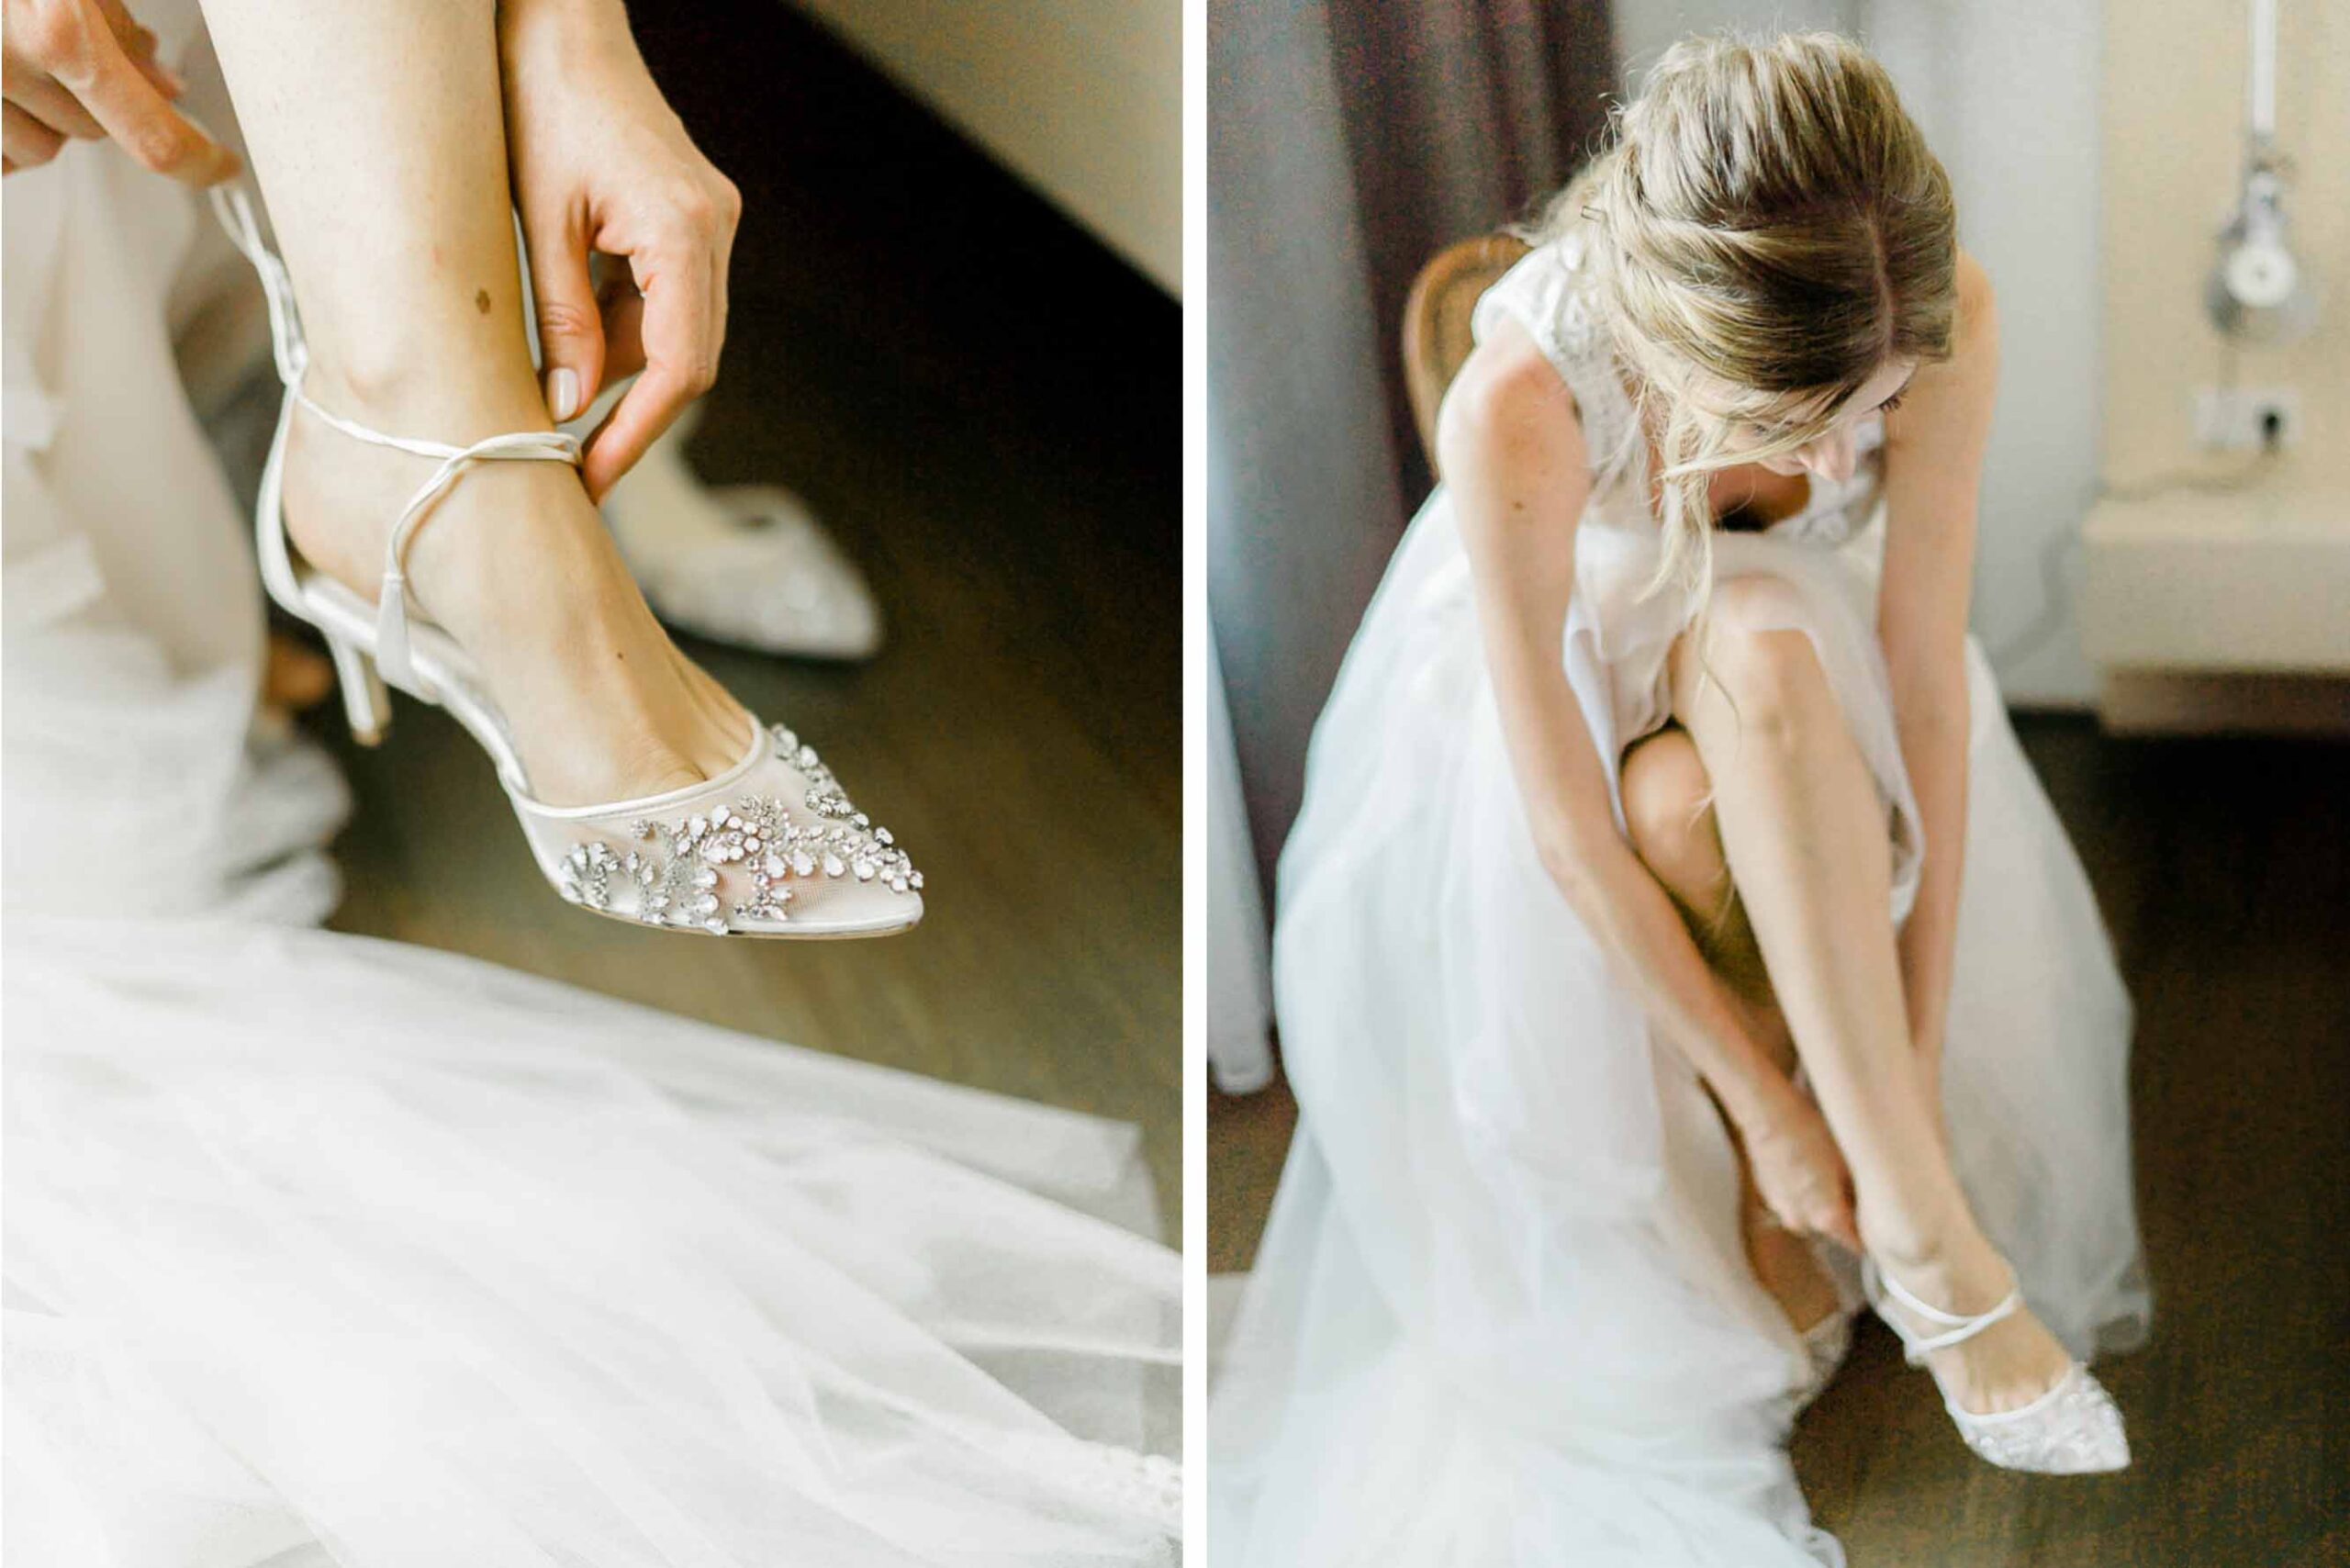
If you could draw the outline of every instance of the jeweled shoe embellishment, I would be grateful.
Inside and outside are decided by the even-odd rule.
[[[2123,1420],[2110,1395],[2087,1369],[2076,1363],[2050,1394],[2021,1410],[1983,1417],[1952,1406],[1951,1413],[1967,1446],[1979,1457],[2000,1467],[2039,1473],[2067,1474],[2109,1473],[2127,1466],[2130,1453]]]
[[[801,804],[820,820],[795,823],[784,801],[755,795],[669,823],[638,819],[627,830],[634,844],[624,848],[596,840],[571,847],[559,865],[558,887],[565,898],[601,913],[627,914],[647,924],[727,934],[734,922],[778,924],[789,921],[793,880],[848,878],[905,894],[919,891],[924,879],[890,832],[856,809],[814,750],[780,724],[769,732],[774,756],[805,774],[811,783]],[[727,869],[738,869],[749,890],[728,906],[720,890]],[[636,888],[633,910],[615,911],[614,892],[622,881]]]

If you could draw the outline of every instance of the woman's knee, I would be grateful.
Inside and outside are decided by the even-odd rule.
[[[1719,860],[1711,817],[1711,780],[1693,739],[1677,726],[1662,731],[1637,744],[1626,756],[1621,768],[1620,788],[1628,835],[1634,850],[1659,878],[1679,891],[1684,885],[1718,876]]]
[[[1718,688],[1740,730],[1787,735],[1832,713],[1832,692],[1810,636],[1771,613],[1781,586],[1765,580],[1750,591],[1745,581],[1723,585],[1707,617],[1703,660],[1693,658],[1686,648],[1677,651],[1674,673],[1675,699],[1685,722],[1698,711],[1707,685]]]

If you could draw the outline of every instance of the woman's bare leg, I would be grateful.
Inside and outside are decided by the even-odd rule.
[[[205,9],[279,242],[294,277],[312,359],[307,390],[327,409],[390,433],[461,444],[499,432],[553,428],[528,353],[509,190],[493,0],[206,0]],[[476,658],[512,727],[537,794],[559,804],[617,799],[693,782],[739,756],[747,722],[722,691],[685,663],[645,608],[576,474],[559,465],[520,462],[478,465],[436,506],[415,537],[408,563],[413,598]],[[317,566],[372,599],[392,520],[432,463],[351,441],[299,412],[289,447],[285,497],[297,547]]]
[[[1711,802],[1711,785],[1695,745],[1684,730],[1674,724],[1636,744],[1623,759],[1620,782],[1629,837],[1634,850],[1674,901],[1707,963],[1751,1011],[1758,1040],[1790,1075],[1797,1063],[1795,1046],[1772,992],[1767,969],[1740,901],[1720,843]],[[1751,1267],[1798,1332],[1815,1327],[1841,1305],[1839,1294],[1807,1239],[1778,1225],[1761,1198],[1742,1144],[1738,1146],[1740,1224]]]
[[[1862,1237],[1885,1267],[1919,1295],[1954,1312],[1985,1312],[2010,1289],[2011,1274],[1976,1224],[1939,1137],[1933,1087],[1924,1081],[1909,1040],[1890,907],[1890,851],[1879,794],[1807,638],[1795,632],[1745,630],[1740,616],[1758,602],[1736,581],[1718,591],[1704,659],[1684,641],[1673,655],[1675,716],[1691,734],[1711,779],[1721,843],[1811,1085],[1852,1173]],[[2065,1352],[2034,1318],[2021,1313],[1932,1359],[1961,1406],[1980,1412],[2016,1407],[2048,1388],[2065,1366]]]

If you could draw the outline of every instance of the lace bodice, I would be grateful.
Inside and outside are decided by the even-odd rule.
[[[1593,467],[1594,488],[1583,522],[1646,532],[1655,528],[1646,485],[1647,454],[1631,400],[1617,372],[1611,342],[1595,307],[1593,276],[1584,263],[1584,238],[1572,234],[1533,250],[1482,297],[1472,317],[1472,330],[1481,342],[1502,315],[1518,321],[1558,371],[1576,400]],[[1874,518],[1882,491],[1884,421],[1873,414],[1854,430],[1859,456],[1852,476],[1840,483],[1813,476],[1807,503],[1764,532],[1774,540],[1838,547],[1860,535]]]

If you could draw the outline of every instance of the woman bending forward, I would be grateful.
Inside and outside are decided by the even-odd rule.
[[[1980,472],[1997,380],[1998,324],[1991,282],[1957,246],[1950,184],[1875,62],[1841,39],[1799,35],[1766,44],[1691,39],[1665,56],[1604,153],[1552,207],[1536,248],[1480,302],[1474,350],[1441,412],[1438,488],[1401,543],[1315,734],[1303,812],[1281,863],[1275,977],[1287,1065],[1304,1114],[1213,1411],[1217,1563],[1811,1564],[1841,1555],[1810,1522],[1783,1451],[1792,1416],[1834,1371],[1863,1296],[1929,1369],[1961,1437],[1989,1463],[2056,1473],[2126,1465],[2121,1417],[2081,1361],[2142,1338],[2148,1307],[2132,1198],[2125,1081],[2131,1013],[2087,879],[2017,745],[1967,622]]]

